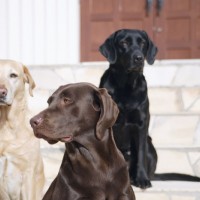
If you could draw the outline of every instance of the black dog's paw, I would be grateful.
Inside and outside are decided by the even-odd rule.
[[[151,183],[149,179],[141,178],[136,178],[132,180],[131,179],[131,184],[142,189],[146,189],[152,187]]]

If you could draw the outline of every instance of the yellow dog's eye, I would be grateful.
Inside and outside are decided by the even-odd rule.
[[[10,76],[10,78],[14,78],[18,77],[18,75],[14,73],[11,73]]]

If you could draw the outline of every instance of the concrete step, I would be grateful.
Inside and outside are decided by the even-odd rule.
[[[134,192],[135,190],[136,199],[139,200],[186,200],[200,200],[200,183],[191,182],[177,181],[152,181],[152,188],[151,188],[144,190],[139,189],[135,187],[133,187]]]
[[[180,87],[176,86],[170,87],[160,87],[156,86],[158,87],[149,87],[148,94],[150,102],[150,112],[152,115],[161,114],[165,115],[169,114],[190,115],[200,114],[200,86],[190,87],[184,86],[186,87]]]
[[[109,65],[107,62],[92,62],[88,63],[82,63],[74,65],[66,65],[36,66],[29,66],[29,68],[39,89],[56,89],[59,85],[64,84],[76,82],[80,82],[84,81],[94,83],[97,87],[99,84],[100,78]],[[165,60],[161,61],[157,61],[151,66],[146,64],[144,69],[144,73],[149,87],[193,87],[200,86],[200,81],[199,77],[200,71],[200,59],[196,60],[173,60],[167,61]]]
[[[165,146],[190,147],[199,147],[200,145],[200,116],[198,115],[180,115],[176,114],[178,115],[155,115],[157,116],[152,115],[149,130],[151,136],[152,136],[154,145],[157,146],[162,146],[167,147]]]

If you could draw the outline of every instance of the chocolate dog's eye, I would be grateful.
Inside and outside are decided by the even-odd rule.
[[[14,78],[18,77],[18,75],[14,73],[11,73],[10,76],[10,78]]]
[[[64,97],[63,100],[65,104],[69,104],[73,102],[72,101],[70,98]]]

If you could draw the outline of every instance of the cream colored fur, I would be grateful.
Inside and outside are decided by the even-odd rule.
[[[44,177],[42,157],[41,158],[39,140],[35,137],[29,124],[29,118],[30,120],[26,99],[25,83],[29,83],[29,92],[32,96],[32,91],[35,86],[35,84],[27,68],[18,62],[7,60],[0,60],[0,87],[5,87],[7,90],[7,94],[5,99],[0,101],[0,200],[40,200],[44,183]]]

